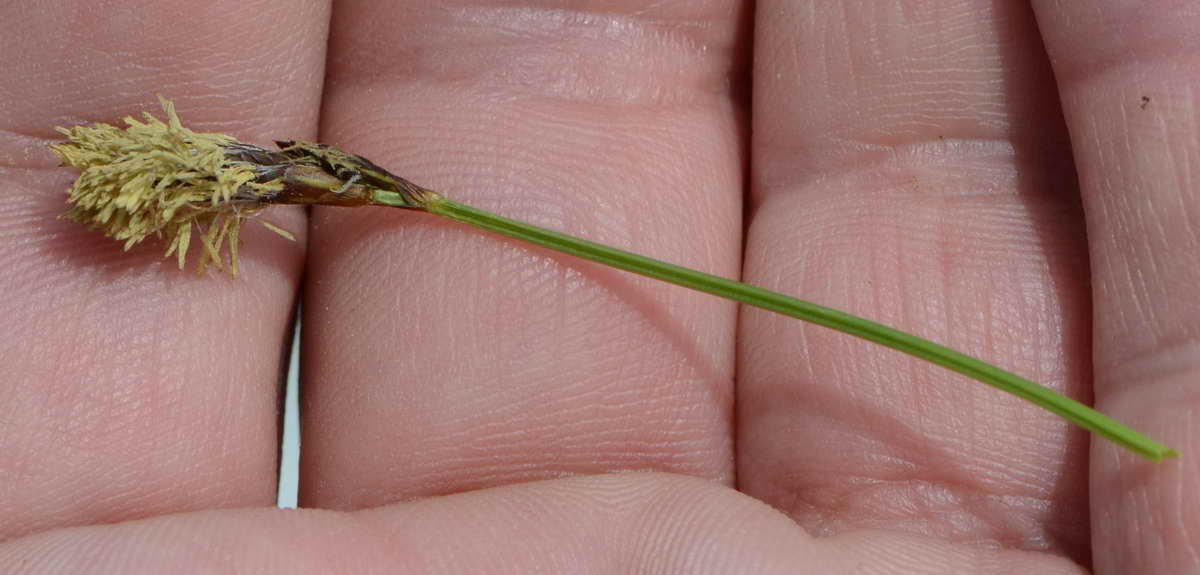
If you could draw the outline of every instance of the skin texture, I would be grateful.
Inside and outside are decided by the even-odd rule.
[[[1182,573],[1200,570],[1200,395],[1200,311],[1191,296],[1200,277],[1200,111],[1200,11],[1193,2],[1044,1],[706,2],[256,2],[7,2],[0,14],[0,239],[0,365],[0,573],[490,572],[495,573]],[[177,272],[152,241],[125,255],[115,243],[56,219],[70,177],[44,149],[55,125],[114,120],[154,106],[156,92],[170,97],[193,129],[224,131],[258,144],[280,137],[319,139],[348,149],[449,196],[503,214],[850,311],[958,348],[1082,399],[1183,452],[1183,459],[1156,466],[1078,431],[1010,396],[860,341],[405,211],[272,210],[270,219],[298,234],[297,245],[247,225],[240,279]],[[273,511],[281,353],[301,286],[305,304],[302,511]]]

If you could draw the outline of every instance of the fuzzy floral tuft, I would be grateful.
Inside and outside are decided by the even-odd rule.
[[[256,149],[223,134],[195,132],[182,126],[171,102],[159,97],[168,121],[164,122],[145,112],[143,120],[125,117],[126,129],[104,124],[57,129],[69,139],[50,148],[66,164],[82,171],[68,192],[70,208],[65,217],[102,231],[106,235],[123,242],[126,250],[152,235],[167,239],[166,257],[175,254],[181,269],[184,265],[193,234],[200,238],[202,246],[198,270],[202,271],[209,263],[222,268],[222,248],[229,254],[230,271],[236,276],[239,227],[243,220],[267,205],[261,199],[282,190],[284,184],[277,179],[265,178],[263,167],[246,159],[245,149]],[[268,224],[269,228],[290,238],[288,234]]]

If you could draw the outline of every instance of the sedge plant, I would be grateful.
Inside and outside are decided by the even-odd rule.
[[[145,112],[143,119],[125,118],[126,129],[104,124],[57,129],[68,139],[50,147],[64,163],[82,172],[69,190],[66,217],[99,230],[130,248],[153,235],[166,240],[166,256],[174,256],[183,269],[193,236],[200,242],[198,270],[226,265],[234,276],[238,271],[239,230],[243,221],[271,205],[381,206],[423,211],[495,233],[599,263],[831,328],[921,358],[1022,398],[1155,462],[1179,456],[1177,452],[1085,405],[1038,384],[973,357],[876,322],[765,289],[661,261],[511,219],[460,203],[395,175],[367,159],[326,145],[300,141],[279,141],[275,150],[244,143],[223,134],[195,132],[183,126],[171,102],[161,97],[166,123]],[[258,217],[254,221],[290,239],[291,234]]]

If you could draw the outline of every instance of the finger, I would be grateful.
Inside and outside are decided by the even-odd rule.
[[[58,166],[44,145],[57,138],[53,127],[98,121],[114,123],[122,116],[156,108],[156,92],[174,99],[185,122],[195,130],[227,132],[257,142],[282,134],[312,134],[321,75],[326,8],[321,2],[238,2],[194,3],[184,2],[110,3],[44,2],[5,3],[0,14],[0,207],[0,325],[5,326],[0,351],[0,539],[52,527],[114,521],[176,511],[270,503],[275,486],[277,395],[281,354],[303,253],[302,247],[249,229],[240,279],[215,274],[200,278],[160,260],[165,246],[153,240],[125,254],[118,243],[58,218],[73,174]],[[267,216],[294,231],[303,220],[300,213],[273,213]]]
[[[315,211],[305,317],[305,428],[301,501],[322,507],[357,508],[413,497],[569,474],[628,469],[667,470],[730,481],[733,305],[416,214],[382,211]],[[738,274],[741,165],[738,106],[732,92],[739,13],[732,2],[709,2],[635,11],[632,3],[603,2],[590,12],[489,3],[340,2],[334,20],[322,136],[455,199],[517,218],[726,276]]]
[[[506,487],[354,513],[266,510],[198,513],[123,524],[48,533],[0,546],[0,567],[13,574],[99,573],[288,573],[371,572],[441,574],[446,573],[657,573],[720,574],[817,573],[831,575],[857,573],[921,574],[970,573],[982,575],[1017,572],[1064,574],[1082,572],[1064,561],[1029,553],[943,544],[926,545],[920,538],[881,531],[823,540],[810,539],[787,518],[759,502],[706,481],[651,474],[628,474],[552,481]]]
[[[1200,274],[1200,195],[1197,191],[1200,144],[1200,52],[1196,48],[1196,30],[1200,28],[1200,12],[1192,2],[1161,2],[1139,6],[1107,1],[1078,5],[1056,2],[1034,2],[1055,70],[1074,149],[1086,213],[1092,267],[1096,405],[1102,410],[1181,451],[1182,459],[1155,466],[1102,441],[1093,441],[1091,469],[1093,546],[1097,573],[1180,573],[1200,571],[1200,470],[1196,456],[1200,451],[1200,316],[1194,295]]]
[[[880,321],[955,348],[1086,400],[1087,300],[1083,234],[1066,140],[1047,64],[1031,14],[1018,3],[984,0],[885,3],[763,2],[757,9],[752,202],[744,271],[747,281]],[[876,526],[1086,557],[1085,435],[1020,400],[897,352],[764,312],[744,310],[739,335],[738,483],[748,493],[785,510],[814,533],[837,533],[856,526]]]

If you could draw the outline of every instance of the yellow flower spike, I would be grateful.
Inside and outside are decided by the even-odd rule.
[[[196,132],[184,127],[171,102],[159,96],[167,121],[145,112],[142,118],[124,117],[125,129],[102,123],[58,129],[68,140],[49,146],[62,162],[82,172],[69,191],[66,217],[89,226],[120,242],[128,249],[152,235],[167,240],[166,258],[174,254],[182,269],[194,235],[202,244],[197,271],[202,272],[210,265],[223,270],[222,246],[230,259],[229,272],[236,276],[241,221],[252,218],[267,205],[281,204],[353,206],[375,204],[379,194],[387,197],[390,205],[419,209],[428,191],[403,180],[360,157],[320,144],[295,141],[277,142],[281,150],[271,150],[248,144],[223,134]],[[295,238],[285,230],[258,219],[268,229],[291,241]]]
[[[166,238],[168,246],[165,256],[176,254],[180,267],[184,266],[193,228],[212,230],[204,236],[207,249],[201,251],[198,270],[213,262],[220,268],[219,242],[215,235],[237,237],[235,230],[268,203],[264,200],[283,190],[282,172],[239,157],[240,152],[257,149],[223,134],[195,132],[183,126],[170,101],[159,97],[168,121],[164,122],[146,112],[142,121],[127,116],[125,130],[104,123],[58,129],[68,140],[50,147],[63,163],[82,172],[68,192],[69,211],[64,216],[89,226],[121,242],[127,250],[152,235]],[[236,245],[228,248],[231,259],[236,258]],[[236,271],[236,260],[229,269]]]

